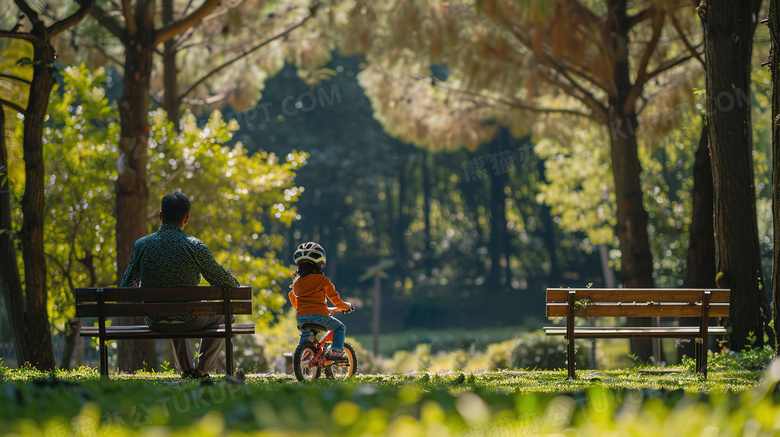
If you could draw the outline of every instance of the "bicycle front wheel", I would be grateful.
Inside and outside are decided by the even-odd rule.
[[[345,341],[344,346],[344,355],[347,360],[346,362],[342,362],[325,367],[325,374],[328,379],[345,379],[353,376],[357,373],[358,367],[358,361],[355,350],[351,344]]]
[[[306,341],[298,346],[295,351],[293,357],[293,368],[295,376],[298,381],[308,381],[316,379],[320,377],[321,368],[315,365],[313,360],[317,353],[317,349],[312,342]]]

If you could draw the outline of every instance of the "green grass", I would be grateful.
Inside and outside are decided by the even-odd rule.
[[[534,435],[538,433],[564,433],[575,437],[618,432],[624,435],[700,436],[707,425],[717,427],[720,435],[742,435],[744,430],[772,430],[780,413],[780,399],[773,394],[774,380],[762,382],[759,371],[740,370],[722,358],[722,370],[714,371],[706,381],[686,370],[665,374],[654,368],[635,368],[599,372],[579,371],[577,380],[567,380],[563,371],[522,371],[482,373],[363,375],[346,382],[322,380],[304,384],[285,376],[249,376],[244,384],[232,384],[219,376],[206,385],[192,381],[182,381],[172,372],[117,375],[102,380],[94,369],[85,368],[51,375],[28,369],[0,368],[0,436],[24,435],[50,437],[101,436],[277,436],[332,435],[465,436]]]
[[[439,330],[414,329],[396,333],[382,333],[378,346],[380,355],[388,357],[399,351],[411,351],[421,344],[429,344],[433,353],[443,350],[468,349],[472,347],[478,350],[484,350],[489,344],[501,342],[515,337],[529,331],[528,326],[510,326],[512,327],[484,328],[477,330],[463,329],[459,328]],[[368,350],[373,351],[373,334],[360,334],[356,335],[348,334],[359,342]]]

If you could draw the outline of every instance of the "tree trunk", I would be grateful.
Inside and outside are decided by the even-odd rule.
[[[388,195],[388,212],[391,222],[391,229],[389,230],[394,256],[397,262],[398,270],[406,278],[411,278],[411,271],[405,262],[410,259],[405,239],[405,234],[409,224],[409,220],[408,209],[406,208],[407,196],[407,163],[401,165],[398,171],[398,195],[397,208],[394,204],[393,196]]]
[[[149,86],[154,50],[154,31],[150,8],[140,7],[135,16],[137,31],[135,35],[130,36],[126,45],[124,87],[119,102],[119,109],[121,124],[120,155],[117,165],[119,174],[116,184],[116,229],[118,282],[120,281],[129,263],[132,248],[136,240],[147,234],[146,218],[148,198],[147,176],[146,172],[147,157],[148,107]],[[155,342],[148,340],[119,341],[118,348],[118,366],[121,371],[133,371],[139,369],[147,369],[154,365],[155,355]],[[137,317],[124,320],[127,324],[143,324],[143,318]]]
[[[163,86],[164,90],[163,101],[163,108],[167,113],[169,121],[172,121],[177,132],[179,131],[179,123],[180,119],[177,74],[176,56],[177,52],[176,41],[173,39],[165,41],[162,54],[163,60]],[[174,21],[173,12],[173,0],[163,0],[161,17],[164,25],[168,25]]]
[[[770,68],[772,72],[772,161],[773,207],[773,230],[775,236],[773,246],[772,302],[774,335],[775,339],[774,348],[776,356],[780,356],[780,322],[778,318],[780,314],[780,237],[780,210],[780,170],[780,124],[777,120],[780,115],[780,6],[777,0],[770,0],[769,15],[769,25],[772,43],[770,55]]]
[[[550,268],[548,279],[550,286],[562,286],[560,269],[558,261],[556,231],[557,227],[553,219],[551,212],[551,208],[544,204],[539,205],[540,214],[540,218],[544,227],[543,237],[545,242],[545,246],[549,252]],[[542,185],[547,183],[545,174],[544,161],[540,159],[536,161],[539,177],[539,181]]]
[[[432,200],[429,162],[430,152],[423,150],[422,153],[421,166],[422,170],[421,174],[422,180],[423,202],[424,234],[424,240],[425,244],[424,251],[424,264],[427,277],[431,275],[433,251],[432,244],[432,234],[430,214],[430,204]]]
[[[715,244],[713,222],[713,206],[714,200],[712,170],[709,146],[708,127],[706,123],[702,127],[699,146],[696,152],[693,173],[692,214],[687,257],[687,263],[685,285],[690,288],[715,288],[716,265],[715,260]],[[684,356],[694,358],[694,342],[680,344],[678,350],[678,361]],[[680,318],[680,325],[698,325],[698,320],[690,318]]]
[[[24,330],[24,308],[23,291],[18,268],[16,252],[12,236],[13,228],[11,217],[10,190],[10,182],[8,178],[8,161],[5,141],[6,137],[5,130],[5,109],[0,106],[0,130],[2,134],[0,138],[0,258],[7,261],[0,263],[0,285],[5,301],[11,331],[17,355],[17,362],[22,364],[22,352],[28,343],[25,339]],[[24,352],[24,356],[29,356],[29,352]]]
[[[501,261],[503,258],[507,229],[505,205],[506,196],[504,190],[507,178],[505,173],[499,171],[494,173],[489,177],[490,193],[490,240],[488,245],[490,253],[491,264],[489,276],[487,283],[491,289],[491,293],[499,290],[502,285],[502,270]],[[497,137],[491,144],[492,151],[494,154],[506,148],[505,140],[506,130],[502,129]]]
[[[728,340],[731,349],[737,351],[753,346],[761,347],[764,343],[763,333],[773,336],[767,325],[770,315],[761,263],[760,249],[758,237],[752,152],[752,137],[749,95],[750,91],[750,70],[753,35],[760,1],[704,0],[698,11],[704,27],[706,62],[706,101],[714,184],[714,221],[716,241],[717,271],[716,282],[718,287],[731,289],[731,310],[727,323],[732,327]]]
[[[20,364],[28,362],[40,370],[55,369],[55,364],[48,315],[46,279],[46,262],[44,252],[45,171],[43,152],[43,128],[50,94],[54,84],[53,72],[54,50],[48,41],[44,24],[39,21],[34,27],[32,33],[42,36],[34,45],[33,73],[27,107],[24,114],[23,141],[26,180],[24,194],[21,205],[23,215],[22,232],[22,254],[25,272],[25,307],[22,315],[25,340],[21,350],[17,349],[17,357]]]
[[[630,77],[628,26],[622,25],[627,19],[627,2],[612,0],[611,5],[614,15],[613,23],[616,27],[612,32],[612,48],[615,58],[613,65],[613,77],[618,95],[610,97],[609,117],[611,137],[610,142],[613,174],[615,186],[617,223],[616,228],[621,255],[620,281],[625,288],[650,288],[654,286],[653,271],[653,263],[647,230],[648,216],[643,204],[643,196],[640,179],[641,167],[638,156],[638,148],[635,130],[638,126],[636,113],[633,108],[625,114],[623,109],[627,98],[633,87]],[[647,340],[631,340],[631,353],[643,360],[648,360],[652,354],[652,343]],[[627,326],[650,325],[650,318],[629,318]]]

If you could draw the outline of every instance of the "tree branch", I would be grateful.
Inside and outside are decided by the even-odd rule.
[[[122,12],[125,19],[126,27],[128,36],[134,36],[137,32],[137,28],[132,12],[132,8],[130,0],[122,0]],[[139,7],[144,7],[144,5],[139,5]]]
[[[198,99],[182,98],[180,102],[190,105],[196,106],[211,105],[215,103],[219,102],[225,99],[229,96],[229,92],[222,92],[224,93],[217,94],[204,99]],[[233,92],[234,90],[229,91]]]
[[[47,28],[49,37],[53,37],[81,21],[88,12],[96,0],[85,0],[80,3],[80,8],[74,13],[68,17],[53,24]]]
[[[5,78],[14,80],[30,85],[31,83],[29,80],[21,78],[16,76],[5,74],[0,74],[0,78]]]
[[[643,10],[632,16],[626,17],[625,22],[629,29],[648,19],[652,18],[656,13],[656,6],[654,5]]]
[[[19,113],[24,114],[25,110],[25,109],[18,105],[2,98],[0,98],[0,104],[9,108],[15,110]]]
[[[537,57],[543,64],[565,78],[567,82],[562,81],[558,78],[548,72],[544,76],[551,84],[556,85],[564,89],[568,94],[584,103],[588,107],[605,120],[607,117],[607,109],[597,100],[593,94],[578,83],[570,76],[564,67],[558,64],[553,60],[544,54],[538,54]],[[580,95],[577,94],[579,91]]]
[[[593,96],[586,95],[582,95],[576,84],[572,83],[567,77],[567,81],[563,81],[553,73],[561,74],[560,72],[550,67],[546,67],[550,70],[542,70],[542,78],[553,86],[560,88],[570,96],[576,99],[593,111],[594,114],[589,117],[595,120],[607,120],[607,110]]]
[[[649,80],[678,65],[692,58],[692,55],[680,55],[679,57],[670,59],[653,71],[647,74],[646,78]]]
[[[169,40],[186,30],[196,25],[218,5],[221,0],[204,0],[203,4],[189,15],[164,27],[157,31],[154,44],[156,45]]]
[[[28,18],[33,25],[40,21],[39,18],[38,13],[33,10],[24,0],[14,0],[14,2],[22,11]]]
[[[579,100],[601,117],[606,120],[606,116],[607,110],[595,97],[592,93],[579,84],[569,73],[570,71],[586,80],[600,89],[607,91],[606,85],[600,83],[593,79],[588,75],[582,75],[559,64],[544,53],[537,53],[532,49],[532,45],[519,30],[516,26],[512,26],[506,19],[502,19],[501,22],[507,30],[515,43],[528,49],[534,54],[541,64],[563,76],[568,83],[560,80],[547,72],[544,76],[549,83],[562,88],[573,97]]]
[[[229,61],[226,62],[218,66],[207,73],[195,82],[182,93],[178,98],[179,102],[190,93],[198,86],[218,72],[241,59],[258,50],[271,42],[287,35],[296,29],[302,26],[315,15],[311,13],[297,23],[289,27],[280,33],[269,38],[260,43]]]
[[[25,33],[12,31],[0,30],[0,38],[7,38],[18,39],[33,42],[37,41],[38,39],[36,36],[29,33],[23,32]]]
[[[527,110],[539,113],[553,113],[577,116],[599,121],[597,118],[590,114],[572,109],[552,108],[542,107],[526,104],[514,98],[507,99],[499,97],[486,95],[476,92],[448,86],[442,81],[434,77],[412,75],[407,73],[401,73],[415,79],[430,82],[433,86],[437,86],[451,92],[457,93],[502,104],[512,108]]]
[[[700,54],[692,45],[683,31],[677,19],[674,14],[670,14],[670,19],[673,26],[676,32],[681,39],[683,43],[689,51],[693,57],[697,59],[703,67],[705,63]]]
[[[125,45],[127,45],[127,42],[125,30],[117,20],[109,15],[97,5],[93,5],[89,11],[90,15],[96,19],[101,25]],[[80,4],[90,0],[79,0]]]
[[[634,109],[638,96],[641,94],[645,84],[648,79],[646,70],[653,53],[657,46],[663,28],[665,12],[659,11],[653,17],[653,34],[651,39],[646,45],[638,64],[636,72],[636,78],[631,90],[626,98],[623,108],[622,107],[623,114],[628,114]]]

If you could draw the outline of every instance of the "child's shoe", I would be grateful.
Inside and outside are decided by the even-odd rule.
[[[347,359],[345,355],[344,354],[343,350],[333,349],[331,349],[329,353],[329,359],[333,361],[339,362],[340,361],[347,361]]]

